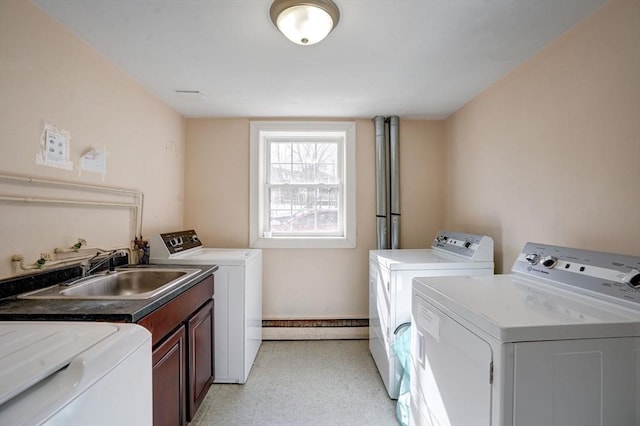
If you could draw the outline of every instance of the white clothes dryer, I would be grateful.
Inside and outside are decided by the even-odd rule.
[[[205,248],[194,230],[155,234],[150,241],[150,264],[196,265],[217,265],[218,269],[214,274],[214,383],[234,383],[245,384],[262,341],[262,251],[258,249]]]
[[[493,241],[490,237],[449,231],[440,231],[435,238],[430,249],[407,249],[371,250],[369,258],[369,348],[391,399],[398,399],[400,383],[403,373],[403,368],[392,347],[399,330],[411,320],[411,281],[414,277],[430,276],[489,275],[494,274],[493,249]]]
[[[410,402],[411,424],[423,426],[540,426],[640,425],[640,257],[598,252],[527,242],[512,268],[512,274],[478,277],[417,278],[413,280],[412,321],[412,354]]]

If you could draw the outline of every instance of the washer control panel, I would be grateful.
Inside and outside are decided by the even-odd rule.
[[[436,236],[430,248],[437,249],[463,256],[473,261],[493,261],[493,252],[494,248],[492,238],[487,236],[463,233],[447,231],[440,231]]]
[[[159,255],[163,253],[170,256],[170,255],[182,252],[186,250],[202,247],[202,243],[194,230],[186,230],[167,233],[161,233],[153,236],[150,244],[153,257],[161,257],[165,258],[168,256],[154,256],[157,254]],[[163,246],[161,251],[158,246]]]
[[[512,273],[543,279],[557,285],[616,302],[624,301],[632,306],[640,308],[640,257],[549,245],[529,242],[524,247],[512,267]]]

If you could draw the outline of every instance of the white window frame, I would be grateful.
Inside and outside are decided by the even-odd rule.
[[[356,174],[355,141],[356,135],[355,122],[309,121],[250,121],[250,246],[255,248],[356,248]],[[341,222],[341,235],[322,235],[274,236],[267,233],[266,214],[267,203],[266,196],[268,164],[269,159],[266,149],[268,138],[285,138],[293,136],[303,138],[315,137],[322,138],[342,138],[342,152],[338,153],[341,161]]]

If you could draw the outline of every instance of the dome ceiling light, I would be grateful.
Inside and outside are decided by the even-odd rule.
[[[340,17],[340,13],[336,4],[330,0],[275,0],[272,4],[270,10],[271,19],[276,27],[292,42],[301,45],[311,45],[319,42],[325,38],[338,24]]]

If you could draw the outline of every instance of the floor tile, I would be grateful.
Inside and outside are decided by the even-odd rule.
[[[236,425],[275,426],[331,426],[335,425],[358,426],[397,426],[394,400],[389,399],[368,348],[368,340],[314,340],[310,341],[266,341],[262,344],[247,382],[243,385],[231,384],[213,384],[190,426]]]

